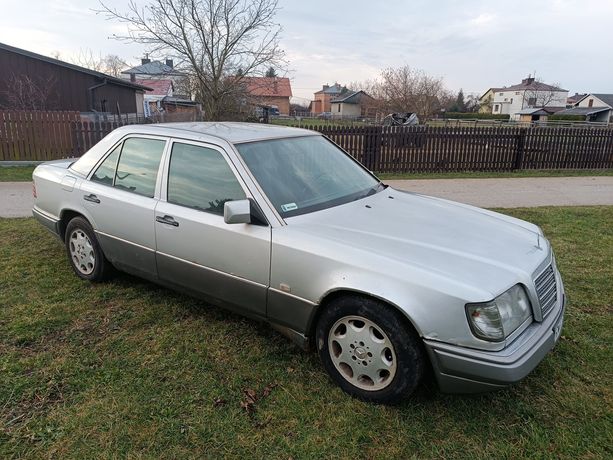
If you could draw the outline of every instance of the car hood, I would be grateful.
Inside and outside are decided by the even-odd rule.
[[[432,197],[395,190],[389,187],[375,195],[336,207],[286,219],[289,227],[314,238],[332,241],[339,246],[338,257],[360,260],[381,271],[397,270],[401,266],[411,267],[413,275],[418,269],[454,283],[477,289],[486,301],[490,299],[516,283],[532,279],[532,275],[548,256],[550,247],[537,226],[511,217],[471,206]]]

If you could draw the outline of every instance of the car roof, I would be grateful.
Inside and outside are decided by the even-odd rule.
[[[124,135],[129,133],[154,134],[197,138],[203,135],[207,135],[222,139],[230,143],[235,144],[271,139],[320,135],[318,132],[297,128],[283,126],[253,123],[229,122],[187,122],[185,123],[171,123],[140,125],[130,125],[119,128]]]

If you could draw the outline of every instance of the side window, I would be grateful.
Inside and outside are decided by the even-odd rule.
[[[114,185],[118,188],[149,197],[153,197],[160,161],[162,156],[166,141],[162,140],[141,138],[129,138],[124,142],[117,168],[116,176]]]
[[[186,144],[174,143],[171,154],[169,169],[167,198],[168,202],[189,207],[216,214],[223,215],[224,205],[226,201],[245,199],[246,195],[223,156],[218,151],[209,148]]]
[[[93,181],[102,183],[106,185],[112,186],[116,168],[117,162],[121,149],[121,143],[107,157],[98,168],[95,173],[91,176],[91,180]]]

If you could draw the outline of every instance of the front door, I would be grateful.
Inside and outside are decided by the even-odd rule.
[[[166,143],[165,139],[146,137],[130,137],[118,145],[103,161],[87,181],[83,181],[80,192],[91,217],[93,226],[106,257],[117,267],[149,279],[156,279],[154,211],[157,201],[155,193],[161,159]]]
[[[166,183],[162,187],[162,198],[155,208],[155,225],[157,244],[156,260],[160,280],[195,291],[213,301],[251,316],[266,316],[266,292],[269,284],[271,229],[268,225],[244,224],[226,224],[223,217],[224,203],[231,200],[244,199],[248,196],[247,190],[228,160],[227,154],[220,147],[184,141],[174,141],[171,146]]]

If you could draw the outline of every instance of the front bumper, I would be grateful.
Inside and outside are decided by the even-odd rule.
[[[424,341],[428,353],[441,391],[451,393],[472,393],[495,390],[516,382],[528,375],[544,358],[555,345],[560,337],[565,312],[566,296],[562,293],[560,305],[556,311],[552,311],[542,323],[534,323],[508,347],[498,352],[490,352],[475,350],[428,340]]]

